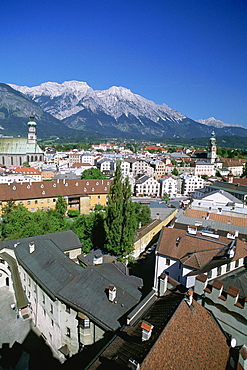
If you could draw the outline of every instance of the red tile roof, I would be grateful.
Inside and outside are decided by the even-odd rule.
[[[106,194],[109,192],[110,184],[110,180],[58,180],[56,181],[47,181],[27,183],[22,183],[0,184],[0,200],[3,201],[13,200],[34,199],[44,198],[55,197],[59,195],[67,196],[71,196],[75,195],[80,196],[91,194]]]
[[[186,230],[170,228],[163,228],[157,250],[157,253],[173,259],[181,261],[185,265],[193,269],[200,269],[208,263],[220,253],[225,253],[231,241],[225,237],[220,237],[217,240],[204,237],[188,234]],[[240,240],[235,241],[236,248],[234,256],[232,260],[234,261],[247,256],[247,244]]]
[[[218,214],[212,212],[196,210],[188,208],[188,209],[185,210],[184,215],[185,216],[196,218],[205,218],[209,213],[209,219],[212,220],[219,222],[227,223],[231,223],[233,225],[246,226],[247,228],[247,218],[242,217],[237,217],[224,215]]]
[[[193,300],[191,307],[183,300],[168,323],[141,365],[141,370],[160,369],[171,369],[175,370],[188,369],[194,370],[203,369],[225,370],[228,359],[229,349],[224,335],[216,321],[209,312]]]

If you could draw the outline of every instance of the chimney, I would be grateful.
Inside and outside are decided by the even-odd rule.
[[[167,287],[168,275],[167,275],[163,273],[159,276],[158,281],[158,296],[160,297],[164,295],[167,289]]]
[[[189,289],[189,290],[186,294],[186,301],[189,307],[190,306],[192,305],[193,297],[193,289]]]
[[[129,358],[128,363],[128,367],[133,370],[138,370],[140,369],[140,365],[136,360]]]
[[[29,245],[29,250],[30,254],[34,252],[35,250],[35,243],[34,242],[30,242]]]
[[[197,227],[195,226],[188,226],[187,231],[189,234],[196,235],[197,231]]]
[[[142,333],[142,342],[145,341],[149,340],[151,336],[152,332],[154,326],[149,323],[146,321],[142,321],[141,325]]]
[[[110,302],[114,302],[114,301],[116,298],[116,291],[117,291],[115,286],[111,285],[109,287],[108,293],[109,291],[109,300]]]

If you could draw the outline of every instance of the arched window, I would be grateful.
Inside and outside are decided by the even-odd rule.
[[[11,162],[11,165],[13,165],[13,157],[10,158]]]
[[[31,162],[33,162],[33,156],[31,156]]]
[[[30,161],[29,154],[27,157],[27,162],[29,162]]]
[[[19,157],[19,161],[20,167],[22,164],[22,159],[23,158]]]
[[[37,155],[36,157],[35,155],[35,161],[39,160],[38,159]]]

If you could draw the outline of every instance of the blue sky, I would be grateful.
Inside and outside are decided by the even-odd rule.
[[[207,118],[212,116],[227,123],[240,124],[247,128],[247,0],[151,0],[86,0],[0,0],[0,82],[20,85],[33,86],[49,81],[61,82],[71,80],[85,81],[94,89],[106,89],[114,85],[127,87],[133,92],[160,104],[164,103],[193,119]]]

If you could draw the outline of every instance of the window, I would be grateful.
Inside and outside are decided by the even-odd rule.
[[[236,260],[235,263],[235,267],[236,269],[239,265],[239,260]]]
[[[168,265],[169,267],[170,263],[170,259],[166,259],[166,265]]]
[[[54,322],[51,318],[51,326],[54,327]]]
[[[71,331],[69,327],[67,327],[66,330],[66,336],[70,338],[71,336]]]
[[[90,320],[87,318],[83,319],[79,319],[79,326],[82,328],[90,328]]]
[[[221,275],[221,267],[218,267],[217,270],[217,276]]]
[[[47,310],[43,309],[43,315],[46,316],[46,311]]]
[[[53,305],[51,303],[50,308],[50,313],[54,314],[53,313]]]
[[[44,305],[45,303],[45,297],[43,293],[42,297],[42,301]]]
[[[35,200],[35,204],[39,203],[38,202],[38,200]]]
[[[29,201],[27,201],[27,205],[30,205],[32,203]]]
[[[230,269],[231,263],[228,263],[227,266],[226,270],[227,272],[231,270]]]

